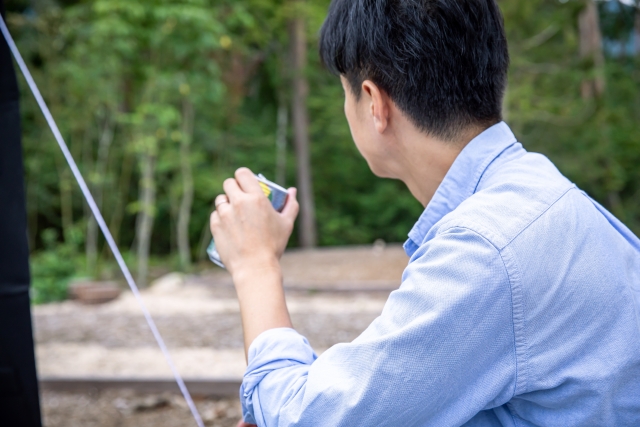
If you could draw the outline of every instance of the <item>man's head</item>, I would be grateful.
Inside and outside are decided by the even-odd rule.
[[[495,0],[333,0],[320,34],[320,55],[325,65],[333,72],[342,76],[356,103],[360,101],[364,88],[363,82],[370,81],[422,132],[441,141],[456,143],[460,141],[470,128],[483,129],[501,120],[501,107],[509,59],[502,18]]]

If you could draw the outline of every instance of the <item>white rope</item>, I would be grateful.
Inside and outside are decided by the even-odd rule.
[[[194,417],[199,427],[204,427],[203,422],[187,388],[175,365],[161,336],[150,314],[143,301],[138,288],[104,220],[102,215],[65,142],[52,116],[14,42],[1,15],[0,16],[0,28],[40,108],[48,123],[65,158],[68,163],[93,214],[131,289],[157,342]]]

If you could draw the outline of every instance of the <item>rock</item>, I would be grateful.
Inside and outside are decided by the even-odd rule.
[[[77,278],[73,280],[68,284],[67,295],[68,299],[74,300],[79,298],[78,292],[77,290],[82,287],[87,285],[93,283],[93,279],[86,277],[88,278]]]
[[[120,397],[114,400],[113,404],[120,413],[124,415],[130,415],[136,412],[143,412],[165,407],[171,404],[170,398],[165,395],[148,395],[146,396],[139,396],[128,399]]]
[[[80,302],[86,304],[96,304],[105,303],[114,300],[120,295],[121,291],[117,283],[113,282],[78,282],[69,287],[69,294],[72,299],[76,299]]]
[[[376,239],[373,244],[372,250],[374,254],[374,255],[379,256],[380,254],[381,256],[384,251],[386,246],[386,242],[382,239]]]
[[[180,273],[174,272],[160,277],[151,283],[150,287],[150,291],[157,294],[170,294],[180,290],[184,287],[185,282],[184,275]]]

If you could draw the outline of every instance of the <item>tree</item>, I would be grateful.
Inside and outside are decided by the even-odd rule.
[[[101,133],[98,142],[97,158],[89,180],[94,198],[99,209],[103,207],[103,199],[104,182],[106,175],[106,170],[110,148],[114,138],[115,122],[110,111],[105,109],[103,113]],[[86,238],[85,243],[87,262],[87,271],[91,274],[95,274],[98,254],[98,225],[93,215],[89,213]]]
[[[587,99],[596,96],[601,96],[604,92],[605,88],[604,65],[604,55],[602,49],[602,35],[600,29],[598,10],[593,0],[586,0],[585,7],[579,16],[580,52],[580,56],[593,71],[593,75],[583,80],[581,87],[581,91],[583,99]]]
[[[179,209],[177,225],[177,242],[181,267],[185,270],[189,268],[191,264],[191,247],[189,239],[189,228],[194,192],[193,178],[192,171],[191,146],[193,134],[194,118],[194,108],[192,102],[185,96],[189,94],[190,89],[188,85],[182,84],[180,87],[181,94],[185,95],[182,104],[182,112],[181,116],[182,124],[182,130],[180,134],[180,173],[182,184],[182,195]]]
[[[222,182],[242,165],[282,183],[297,183],[302,209],[291,245],[335,245],[372,243],[376,238],[401,242],[423,209],[400,182],[375,178],[354,145],[343,111],[344,94],[338,79],[323,69],[317,54],[318,31],[326,15],[329,0],[141,0],[129,3],[121,0],[69,1],[54,4],[47,0],[14,0],[8,4],[7,22],[119,245],[130,249],[131,260],[139,253],[140,279],[156,261],[169,268],[188,269],[191,258],[200,259],[211,236],[207,225],[214,197],[222,191]],[[636,231],[640,233],[640,137],[640,92],[639,55],[640,25],[638,6],[630,7],[630,0],[601,2],[530,0],[501,0],[511,55],[508,96],[505,103],[509,124],[528,150],[540,152],[551,158],[561,171]],[[63,257],[76,267],[76,274],[117,279],[108,251],[30,93],[20,77],[30,247],[37,259]],[[287,135],[291,135],[293,150],[287,150]]]
[[[635,52],[636,56],[640,57],[640,3],[636,6],[636,10],[634,24],[634,44]]]
[[[296,14],[291,22],[291,55],[293,75],[292,94],[292,114],[294,134],[294,143],[296,151],[297,183],[300,204],[299,227],[299,233],[300,245],[305,248],[313,247],[317,244],[315,217],[315,208],[313,192],[309,142],[309,122],[306,102],[309,88],[306,76],[307,52],[306,29],[305,17],[302,12],[301,0],[294,0]]]

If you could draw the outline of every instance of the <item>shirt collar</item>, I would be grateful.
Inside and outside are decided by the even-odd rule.
[[[412,255],[422,243],[428,232],[439,220],[459,206],[464,200],[474,194],[481,178],[492,161],[496,158],[506,149],[518,141],[506,123],[500,122],[484,131],[469,142],[456,158],[436,192],[417,222],[409,233],[409,239],[405,242],[404,247],[408,256]]]

